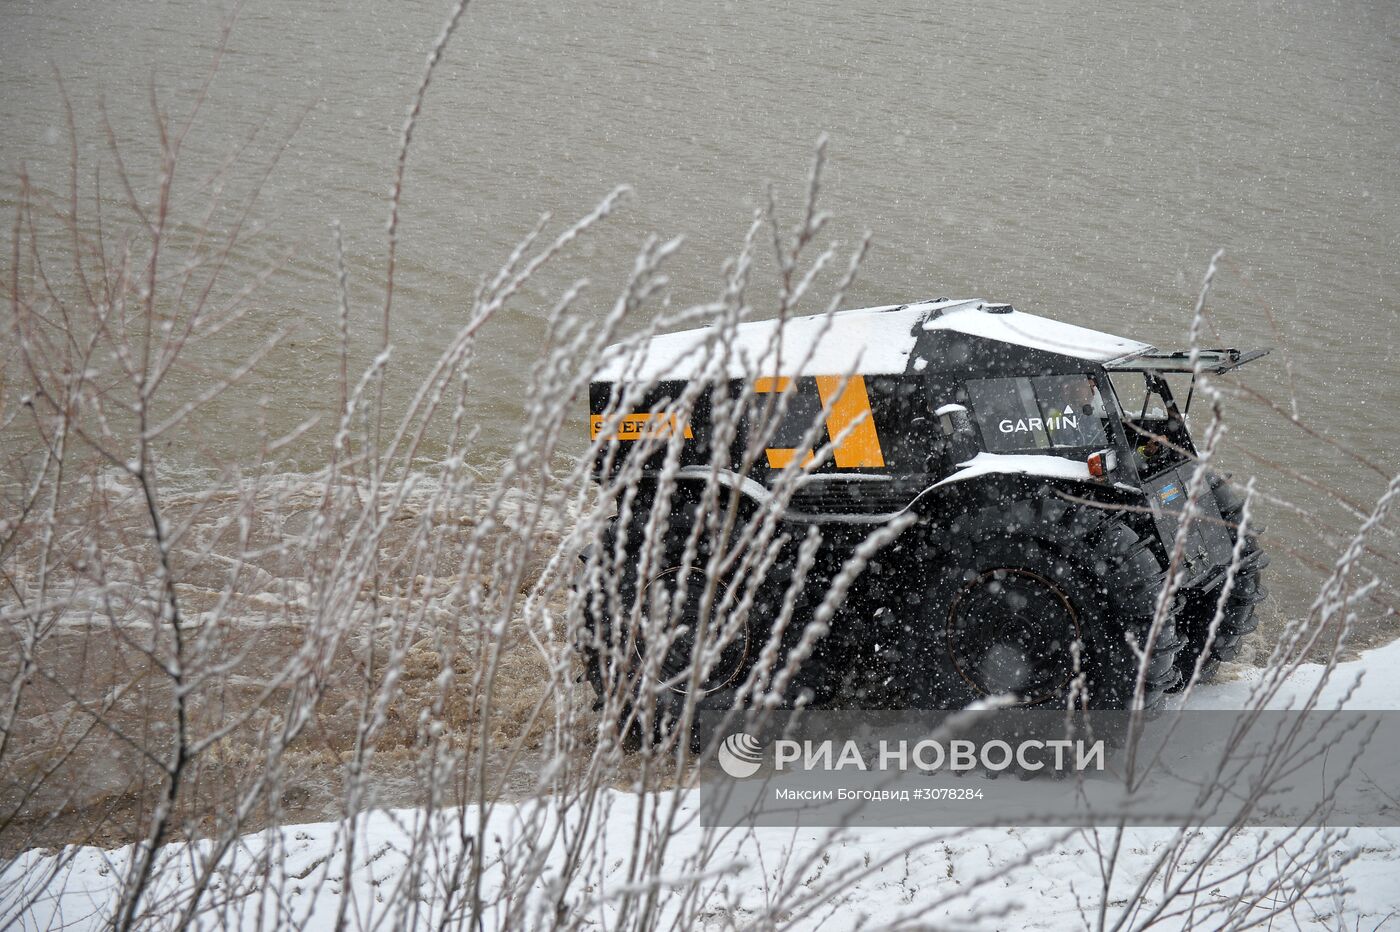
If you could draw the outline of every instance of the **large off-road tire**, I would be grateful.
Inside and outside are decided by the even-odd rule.
[[[898,654],[907,705],[924,708],[959,708],[987,697],[1011,695],[1026,706],[1064,707],[1073,695],[1078,708],[1123,709],[1132,705],[1140,665],[1127,639],[1142,647],[1147,641],[1165,572],[1148,542],[1115,513],[1050,497],[979,507],[944,523],[931,522],[905,562],[913,574],[922,574],[915,611],[905,613],[903,648]],[[1143,701],[1146,708],[1156,707],[1179,677],[1173,661],[1181,645],[1170,613],[1147,660]]]
[[[1200,681],[1210,681],[1222,661],[1231,661],[1238,655],[1245,637],[1259,625],[1256,608],[1268,595],[1261,581],[1261,573],[1270,561],[1259,545],[1256,535],[1262,531],[1262,527],[1251,526],[1246,536],[1232,590],[1227,600],[1209,652],[1201,665]],[[1221,579],[1206,589],[1185,591],[1185,604],[1178,622],[1178,628],[1186,641],[1186,647],[1178,654],[1177,664],[1182,674],[1181,686],[1185,685],[1193,674],[1198,657],[1206,651],[1210,624],[1218,608]],[[1207,477],[1233,545],[1239,541],[1239,526],[1244,500],[1223,475],[1211,472]]]
[[[692,692],[685,680],[693,658],[694,636],[698,629],[709,549],[702,543],[696,556],[687,566],[684,561],[685,534],[676,528],[663,540],[661,558],[643,573],[641,565],[642,530],[635,526],[624,544],[627,550],[618,580],[618,600],[614,603],[604,597],[585,608],[586,640],[583,646],[587,675],[603,707],[610,692],[622,701],[614,704],[627,744],[658,743],[671,735]],[[758,647],[748,625],[726,643],[693,697],[703,705],[726,706],[726,697],[742,683],[756,659]],[[672,605],[672,596],[684,581],[685,597],[665,636],[676,636],[655,670],[648,673],[646,637],[640,632],[648,629],[652,605]],[[607,529],[602,542],[609,561],[620,530],[615,518]],[[711,619],[727,588],[725,581],[717,582],[710,607]],[[640,596],[641,631],[630,626],[630,614]],[[651,703],[650,728],[641,726],[640,702]]]

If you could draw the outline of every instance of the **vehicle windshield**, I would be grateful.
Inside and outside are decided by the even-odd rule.
[[[987,452],[1008,453],[1106,445],[1108,435],[1108,424],[1103,400],[1092,377],[1085,374],[967,380],[966,388]]]
[[[1111,378],[1113,390],[1117,397],[1128,441],[1136,456],[1139,474],[1147,479],[1191,460],[1194,449],[1183,417],[1171,399],[1170,387],[1160,376],[1134,371],[1114,372]]]

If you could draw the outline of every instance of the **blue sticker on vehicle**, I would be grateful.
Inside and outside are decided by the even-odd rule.
[[[1174,482],[1163,487],[1158,493],[1160,503],[1164,505],[1170,504],[1182,496],[1181,488]]]

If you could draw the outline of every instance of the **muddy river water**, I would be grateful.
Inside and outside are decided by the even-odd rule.
[[[603,314],[646,234],[688,237],[671,266],[671,303],[708,299],[770,181],[792,212],[817,135],[831,137],[825,204],[844,243],[870,230],[874,247],[848,302],[856,307],[944,294],[994,297],[1021,308],[1168,346],[1184,341],[1192,302],[1210,253],[1227,250],[1212,305],[1222,344],[1280,348],[1240,378],[1287,409],[1291,394],[1307,427],[1380,465],[1375,472],[1252,402],[1233,401],[1225,460],[1239,472],[1258,472],[1275,498],[1268,517],[1279,558],[1270,584],[1286,611],[1306,609],[1317,575],[1287,557],[1335,543],[1326,527],[1356,525],[1326,490],[1372,501],[1395,468],[1400,357],[1394,342],[1400,302],[1400,5],[1384,0],[1096,6],[1071,2],[859,0],[763,3],[488,0],[472,4],[436,78],[409,165],[393,343],[402,373],[424,371],[462,318],[477,282],[546,211],[572,219],[621,182],[636,189],[627,207],[495,320],[478,359],[479,466],[489,468],[508,446],[520,415],[521,355],[542,333],[541,317],[568,281],[590,278],[581,313]],[[332,222],[344,230],[357,354],[368,359],[379,336],[373,301],[382,280],[387,191],[405,110],[445,4],[247,0],[180,162],[196,207],[199,182],[245,145],[229,172],[231,190],[245,192],[280,147],[242,246],[229,258],[234,281],[279,264],[255,300],[259,320],[296,329],[288,345],[239,396],[210,410],[187,459],[245,452],[260,418],[281,429],[334,407],[337,314]],[[62,192],[67,176],[69,142],[56,72],[72,101],[85,194],[105,145],[100,100],[138,181],[151,179],[152,95],[172,114],[185,113],[217,49],[224,4],[7,1],[0,10],[0,207],[13,208],[21,164],[41,191]],[[312,448],[287,460],[286,469],[315,469]],[[575,450],[587,435],[581,410]],[[1314,486],[1263,460],[1312,478]]]

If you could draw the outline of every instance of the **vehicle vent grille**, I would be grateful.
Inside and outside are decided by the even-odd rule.
[[[831,514],[876,515],[899,511],[909,504],[925,486],[920,482],[884,480],[863,480],[839,478],[823,481],[824,477],[813,477],[794,493],[788,506],[788,511],[826,515]]]

